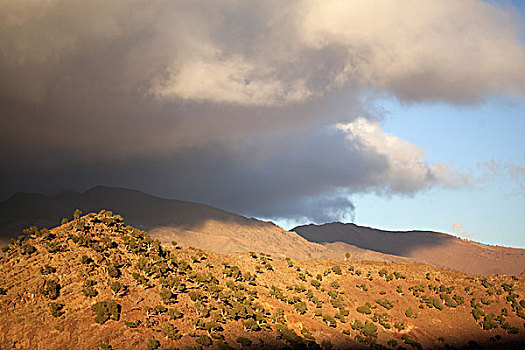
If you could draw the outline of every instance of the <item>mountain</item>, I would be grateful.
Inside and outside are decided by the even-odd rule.
[[[525,344],[525,278],[500,275],[483,278],[423,265],[362,261],[344,261],[322,260],[298,261],[275,258],[265,254],[239,253],[226,255],[177,246],[165,247],[142,231],[124,224],[122,217],[105,210],[80,217],[53,229],[32,230],[28,237],[19,239],[3,249],[5,254],[0,259],[0,348],[5,349],[225,349],[291,349],[389,349],[401,347],[413,349],[522,349]]]
[[[34,225],[40,228],[57,226],[62,218],[71,216],[76,209],[86,212],[97,212],[104,208],[123,215],[131,225],[147,232],[168,247],[173,240],[183,247],[192,247],[225,254],[240,252],[262,252],[278,257],[304,260],[313,259],[344,259],[348,252],[351,260],[385,261],[405,263],[416,262],[453,269],[467,273],[486,275],[498,273],[520,275],[525,271],[525,250],[490,246],[463,240],[446,234],[426,231],[392,232],[340,223],[301,226],[287,232],[273,223],[245,217],[206,205],[185,201],[161,198],[138,191],[128,189],[99,186],[82,193],[67,191],[51,197],[38,194],[18,193],[0,204],[0,243],[6,244],[9,238],[18,236],[24,228]]]
[[[486,245],[471,241],[464,240],[447,234],[427,231],[387,231],[350,224],[334,223],[321,225],[308,225],[296,227],[293,230],[309,241],[320,243],[333,249],[334,241],[341,245],[347,244],[364,249],[391,255],[409,258],[421,263],[457,270],[466,273],[485,275],[494,274],[504,274],[525,275],[525,249],[510,248]]]
[[[17,237],[24,228],[34,225],[41,227],[53,227],[58,225],[62,218],[71,216],[76,209],[86,212],[96,212],[102,209],[107,209],[125,216],[131,225],[146,231],[153,237],[168,245],[175,241],[184,247],[194,247],[221,253],[246,252],[252,251],[268,253],[274,256],[301,259],[327,258],[342,259],[347,251],[351,251],[354,259],[407,262],[406,258],[380,254],[348,246],[344,252],[333,250],[317,243],[309,242],[294,232],[286,231],[272,223],[245,217],[202,204],[184,201],[160,198],[139,191],[121,188],[99,186],[82,193],[69,191],[53,196],[45,196],[40,194],[20,193],[14,195],[9,199],[0,203],[0,243],[6,244],[10,238]]]
[[[105,208],[128,217],[130,224],[147,231],[154,237],[159,237],[163,243],[170,244],[174,240],[184,245],[208,249],[213,251],[227,253],[241,251],[261,251],[294,258],[309,259],[328,250],[321,245],[309,242],[292,232],[288,232],[271,223],[248,218],[202,204],[184,201],[159,198],[142,192],[128,189],[99,186],[82,193],[65,192],[53,197],[36,194],[18,193],[5,202],[0,203],[0,234],[5,240],[16,235],[31,224],[41,227],[57,226],[62,218],[70,216],[77,208],[84,212],[98,211]]]

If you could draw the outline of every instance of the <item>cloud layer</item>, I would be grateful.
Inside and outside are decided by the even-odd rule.
[[[65,186],[82,189],[99,183],[134,187],[163,195],[191,199],[253,215],[268,217],[308,218],[317,222],[351,215],[353,206],[348,198],[352,193],[368,191],[389,194],[412,194],[431,186],[459,186],[468,180],[444,164],[425,164],[424,151],[407,141],[383,132],[378,122],[382,115],[373,98],[390,94],[408,102],[440,101],[463,104],[502,94],[524,97],[525,91],[525,49],[520,41],[522,24],[512,10],[481,1],[312,1],[160,1],[13,1],[1,0],[0,5],[0,160],[3,171],[0,192],[4,197],[19,189],[55,191]]]

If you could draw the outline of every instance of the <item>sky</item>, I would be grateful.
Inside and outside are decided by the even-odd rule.
[[[132,188],[164,197],[197,201],[241,214],[274,221],[288,229],[299,224],[340,221],[387,229],[434,230],[485,243],[525,248],[524,218],[525,194],[525,7],[520,1],[442,0],[367,1],[319,0],[273,1],[197,0],[165,1],[14,1],[0,0],[0,200],[20,191],[54,194],[66,189],[82,191],[99,184]]]

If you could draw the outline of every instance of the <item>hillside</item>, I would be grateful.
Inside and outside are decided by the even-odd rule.
[[[128,189],[99,186],[82,193],[68,191],[55,196],[46,196],[38,194],[18,193],[0,204],[0,245],[4,245],[13,237],[17,237],[23,228],[33,225],[40,227],[53,227],[58,225],[62,219],[77,209],[86,212],[97,212],[104,208],[120,213],[125,216],[130,224],[149,233],[153,237],[170,246],[173,240],[186,247],[194,247],[220,253],[247,252],[254,250],[260,251],[280,257],[288,257],[296,259],[328,258],[343,259],[346,252],[353,251],[354,258],[381,261],[406,261],[402,258],[349,247],[344,251],[333,250],[317,243],[309,242],[294,232],[288,232],[272,223],[248,218],[202,204],[184,201],[160,198],[137,191]]]
[[[296,227],[293,230],[309,241],[326,244],[336,242],[340,242],[361,248],[387,254],[409,258],[421,263],[428,264],[439,267],[454,269],[462,272],[482,275],[497,274],[510,274],[523,275],[525,271],[525,249],[521,249],[491,246],[461,239],[447,234],[427,231],[409,231],[401,232],[387,231],[365,227],[361,227],[354,224],[331,223],[322,225],[309,225]]]
[[[142,231],[124,224],[121,217],[106,211],[78,218],[51,230],[33,228],[26,239],[21,238],[8,246],[0,260],[0,348],[31,349],[61,349],[66,348],[99,349],[248,348],[387,348],[431,349],[444,348],[521,348],[525,343],[525,278],[513,276],[492,276],[483,278],[417,264],[319,260],[297,261],[273,258],[259,252],[224,255],[178,246],[166,248]]]
[[[386,261],[406,263],[418,262],[435,266],[454,269],[466,273],[485,275],[494,274],[522,274],[525,269],[525,250],[488,246],[440,233],[424,231],[392,232],[340,223],[301,226],[287,232],[273,223],[246,217],[198,203],[160,198],[134,190],[99,186],[82,193],[64,192],[56,196],[45,196],[38,194],[18,193],[0,204],[0,245],[5,245],[11,237],[17,237],[24,228],[34,224],[39,228],[57,226],[63,217],[67,217],[78,208],[84,212],[97,212],[104,208],[122,214],[132,226],[139,228],[169,247],[173,240],[183,247],[192,247],[225,254],[240,252],[259,251],[276,257],[298,259],[334,259],[343,260],[348,252],[352,260]]]

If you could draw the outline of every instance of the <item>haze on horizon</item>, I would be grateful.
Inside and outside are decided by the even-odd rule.
[[[340,0],[268,1],[105,1],[75,2],[59,1],[0,1],[0,167],[0,198],[5,199],[17,191],[56,193],[65,189],[84,190],[99,184],[137,189],[163,197],[201,202],[245,215],[275,220],[283,226],[309,222],[350,221],[386,229],[435,229],[493,244],[524,247],[525,169],[525,10],[519,2],[468,0],[344,1]]]

